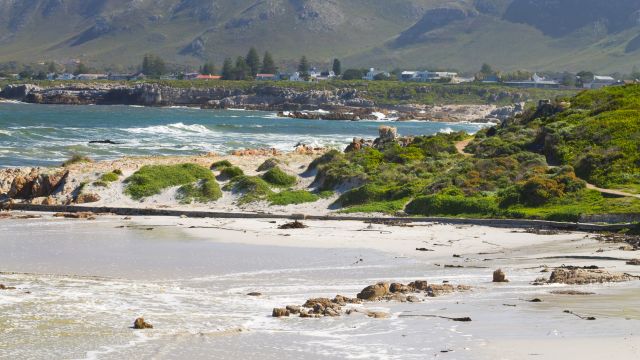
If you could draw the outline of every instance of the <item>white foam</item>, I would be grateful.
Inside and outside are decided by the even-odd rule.
[[[187,125],[181,122],[167,125],[159,125],[146,127],[132,128],[126,128],[122,130],[132,133],[139,134],[156,134],[179,135],[183,135],[186,133],[191,133],[204,134],[213,133],[212,131],[203,125],[197,124]]]

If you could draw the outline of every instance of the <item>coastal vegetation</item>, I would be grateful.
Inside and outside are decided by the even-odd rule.
[[[288,187],[292,186],[296,184],[297,180],[296,176],[290,175],[286,173],[277,166],[269,169],[266,173],[262,175],[262,179],[263,179],[270,184],[274,186],[283,187]]]
[[[638,193],[640,183],[640,86],[625,86],[583,92],[572,98],[562,97],[551,103],[545,103],[497,126],[480,131],[461,154],[455,146],[469,135],[462,133],[440,134],[416,137],[408,146],[402,147],[395,142],[345,153],[332,151],[315,160],[309,168],[317,171],[315,185],[322,189],[334,189],[342,192],[335,205],[343,208],[342,212],[381,212],[392,213],[403,211],[411,215],[529,218],[570,221],[577,221],[582,215],[640,212],[640,200],[632,197],[614,196],[587,187],[587,183]]]
[[[70,165],[81,163],[88,163],[93,162],[93,160],[86,156],[78,154],[74,154],[76,155],[72,155],[72,157],[62,163],[62,166],[65,167],[72,166]]]
[[[119,169],[117,169],[111,172],[105,173],[97,180],[97,181],[93,183],[93,185],[103,187],[107,187],[110,183],[118,181],[122,173]]]
[[[151,196],[160,194],[165,189],[175,186],[193,185],[184,188],[179,192],[185,194],[183,198],[202,198],[210,196],[215,196],[217,183],[210,170],[198,165],[186,163],[175,165],[158,165],[144,166],[124,181],[128,184],[125,189],[125,193],[134,199],[139,200]],[[197,186],[192,184],[202,182]]]

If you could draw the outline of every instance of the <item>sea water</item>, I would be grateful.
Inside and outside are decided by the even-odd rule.
[[[75,154],[86,155],[97,160],[115,159],[124,156],[177,155],[191,155],[212,152],[224,154],[237,149],[254,148],[275,148],[282,151],[292,151],[298,143],[314,146],[344,148],[354,137],[375,138],[381,125],[389,125],[397,127],[401,135],[422,135],[464,130],[472,134],[486,125],[471,123],[445,123],[422,121],[397,122],[389,121],[334,121],[279,118],[276,113],[251,111],[205,110],[184,107],[154,108],[131,106],[88,106],[42,105],[15,103],[0,103],[0,167],[35,166],[56,165]],[[100,140],[110,140],[119,144],[88,144]]]

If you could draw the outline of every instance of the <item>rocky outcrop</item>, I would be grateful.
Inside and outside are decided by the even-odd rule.
[[[493,274],[493,282],[498,283],[505,282],[509,282],[509,280],[507,280],[506,275],[502,270],[503,269],[497,269]]]
[[[618,282],[623,282],[633,280],[630,275],[622,273],[614,273],[601,269],[569,267],[564,267],[553,270],[547,283],[558,283],[570,285],[580,285],[597,283]]]
[[[366,287],[358,294],[356,298],[364,300],[371,301],[377,300],[388,294],[391,286],[387,283],[377,283],[379,284],[371,285]]]
[[[8,197],[14,199],[30,199],[50,196],[62,185],[68,176],[68,171],[61,171],[49,173],[47,169],[33,168],[31,169],[8,169],[0,172],[0,194],[4,194]]]
[[[153,325],[150,324],[145,321],[144,318],[138,318],[134,321],[133,328],[134,329],[139,329],[137,330],[146,329],[153,329]]]
[[[13,85],[8,85],[4,87],[0,93],[0,98],[3,98],[17,100],[24,100],[29,94],[42,91],[40,87],[30,84],[23,84],[15,85],[11,84]]]

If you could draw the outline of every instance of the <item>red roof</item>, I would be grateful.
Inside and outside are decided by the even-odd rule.
[[[205,80],[218,80],[222,78],[222,76],[210,75],[201,75],[203,74],[196,76],[196,79]]]

